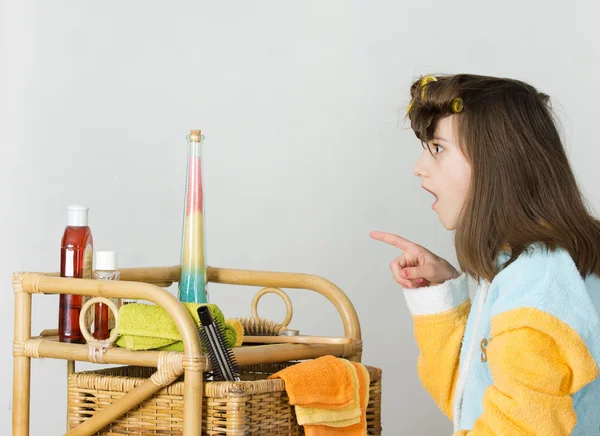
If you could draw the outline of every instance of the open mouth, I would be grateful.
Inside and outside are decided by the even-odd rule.
[[[436,194],[430,190],[422,186],[425,190],[433,195],[435,199],[434,203],[432,204],[432,208],[434,208],[438,201],[438,197],[437,194]]]

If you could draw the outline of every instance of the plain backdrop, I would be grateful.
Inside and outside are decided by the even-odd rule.
[[[126,1],[122,2],[14,1],[0,3],[1,33],[0,103],[1,153],[0,157],[1,245],[0,279],[3,284],[0,345],[0,434],[9,434],[11,423],[13,306],[12,271],[57,271],[68,203],[88,204],[96,250],[116,250],[122,267],[175,265],[179,263],[187,136],[190,129],[204,130],[207,258],[211,266],[317,274],[331,280],[349,295],[359,313],[364,337],[364,363],[383,368],[383,422],[386,435],[449,435],[451,426],[420,385],[416,370],[417,353],[411,320],[398,285],[392,279],[388,265],[400,252],[368,238],[371,229],[395,232],[420,243],[454,262],[453,235],[442,228],[430,207],[432,199],[411,171],[422,149],[403,119],[410,83],[422,74],[469,72],[527,80],[551,96],[574,169],[591,207],[597,206],[598,114],[600,64],[598,3],[589,1],[325,1]],[[65,429],[66,362],[46,359],[32,362],[31,435],[58,435]],[[315,293],[290,291],[296,309],[291,327],[310,334],[342,335],[341,323],[333,307]],[[220,305],[227,317],[249,315],[254,288],[209,285],[211,301]],[[57,325],[58,297],[34,295],[33,334]],[[276,296],[266,296],[260,310],[262,316],[280,320],[285,308]]]

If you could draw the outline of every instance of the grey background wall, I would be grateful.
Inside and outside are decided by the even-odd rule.
[[[3,285],[1,323],[0,421],[3,435],[10,431],[12,368],[12,307],[11,272],[21,270],[56,271],[59,267],[59,246],[69,203],[85,203],[91,208],[90,221],[98,250],[117,250],[121,266],[173,265],[179,262],[187,131],[200,127],[206,135],[205,160],[208,263],[214,266],[309,273],[324,276],[340,286],[353,300],[363,325],[365,362],[384,368],[384,424],[387,434],[449,434],[451,426],[422,389],[416,375],[417,349],[412,338],[412,325],[400,291],[389,273],[388,264],[399,252],[368,239],[372,228],[396,232],[454,261],[452,236],[443,229],[430,208],[431,196],[421,189],[411,170],[422,148],[402,120],[410,83],[421,74],[466,72],[513,77],[529,81],[552,96],[575,171],[592,207],[597,205],[597,139],[600,63],[597,47],[600,31],[594,20],[600,11],[596,2],[520,1],[489,2],[293,1],[156,2],[138,0],[126,2],[10,1],[1,3],[0,150],[1,251],[0,276]],[[65,362],[46,359],[32,362],[32,435],[60,435],[65,423]],[[317,295],[292,291],[297,311],[292,325],[306,333],[334,335],[343,333],[333,308]],[[211,298],[230,316],[247,316],[253,292],[248,289],[210,285]],[[56,326],[58,301],[56,296],[35,296],[33,333]],[[266,298],[260,313],[276,319],[284,314],[277,297]]]

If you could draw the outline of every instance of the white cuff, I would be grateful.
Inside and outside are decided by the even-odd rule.
[[[404,288],[404,294],[409,310],[412,315],[425,315],[441,313],[457,307],[466,302],[469,298],[469,292],[467,275],[463,273],[457,278],[449,280],[439,285],[413,289],[408,289]]]

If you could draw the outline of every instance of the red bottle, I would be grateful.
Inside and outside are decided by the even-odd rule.
[[[68,224],[63,235],[61,247],[61,262],[60,273],[61,277],[80,278],[92,278],[93,240],[88,223],[88,207],[71,204],[68,208]],[[82,306],[87,297],[76,295],[67,295],[61,294],[59,302],[59,341],[70,343],[85,343],[79,325],[79,319]]]

